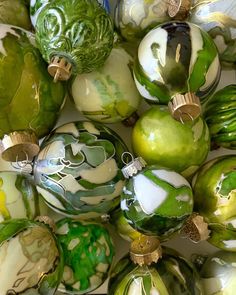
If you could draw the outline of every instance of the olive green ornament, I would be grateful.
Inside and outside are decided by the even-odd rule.
[[[105,280],[107,278],[109,269],[111,265],[114,254],[114,248],[108,231],[100,224],[93,222],[82,222],[78,220],[74,220],[67,218],[65,218],[57,222],[57,227],[56,236],[61,245],[65,259],[65,263],[63,277],[58,291],[68,294],[85,294],[98,288]]]

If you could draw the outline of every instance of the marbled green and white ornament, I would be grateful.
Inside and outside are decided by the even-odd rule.
[[[140,172],[132,177],[127,183],[124,188],[121,197],[121,208],[128,223],[138,231],[146,235],[157,236],[159,239],[164,240],[168,239],[172,234],[180,230],[187,218],[191,215],[193,208],[193,198],[191,186],[184,177],[174,171],[156,166],[150,166],[145,168]]]
[[[203,293],[198,274],[192,265],[184,258],[180,256],[180,254],[173,250],[164,247],[163,256],[157,263],[154,263],[149,266],[138,266],[133,263],[128,256],[123,257],[116,265],[112,271],[108,287],[108,295],[141,295],[145,294],[150,295],[155,295],[159,294],[168,295],[202,295]]]
[[[84,218],[96,217],[106,213],[116,207],[119,203],[119,197],[125,182],[121,171],[122,165],[121,156],[127,149],[120,137],[112,130],[101,124],[82,121],[66,124],[56,129],[46,138],[42,144],[40,152],[36,159],[34,167],[34,175],[38,191],[44,198],[49,206],[61,213],[70,216],[78,216]]]
[[[63,277],[58,291],[68,294],[85,294],[99,287],[104,282],[107,277],[108,273],[114,254],[114,248],[109,233],[102,225],[92,222],[86,222],[77,221],[67,218],[57,221],[57,230],[56,232],[57,238],[62,247],[65,258],[65,263]]]
[[[110,55],[106,61],[103,67],[94,72],[77,75],[71,85],[71,92],[77,108],[86,117],[97,122],[108,123],[113,123],[125,120],[127,118],[133,114],[138,108],[141,98],[139,93],[135,85],[132,74],[132,69],[133,59],[125,50],[120,47],[114,47],[112,50]]]
[[[236,251],[236,205],[235,200],[236,196],[235,191],[236,171],[235,173],[236,165],[236,155],[228,155],[216,158],[208,162],[201,167],[194,179],[193,185],[195,210],[200,213],[208,224],[211,231],[210,237],[208,241],[217,247],[229,251]]]
[[[27,218],[32,220],[40,215],[47,215],[47,207],[42,198],[38,193],[32,181],[25,176],[14,172],[0,172],[0,221],[1,221],[13,218]]]
[[[135,81],[140,94],[151,102],[162,104],[167,104],[175,94],[195,93],[203,102],[207,97],[217,86],[220,76],[220,66],[219,59],[216,47],[213,41],[207,33],[194,24],[187,22],[169,22],[156,27],[147,34],[140,43],[138,51],[138,56],[134,68]]]
[[[11,219],[11,220],[0,223],[0,275],[1,279],[0,290],[0,295],[27,294],[31,294],[54,295],[62,278],[63,268],[63,254],[59,245],[55,237],[46,225],[42,224],[42,223],[30,221],[26,219]]]

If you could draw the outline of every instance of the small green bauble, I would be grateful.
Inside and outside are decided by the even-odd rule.
[[[32,220],[40,215],[47,215],[47,207],[42,198],[37,192],[36,188],[31,180],[25,176],[14,172],[0,172],[0,221],[7,220],[13,218],[27,218]]]
[[[231,252],[218,251],[220,252],[215,253],[209,257],[207,259],[203,265],[200,272],[201,280],[204,292],[208,295],[214,295],[218,294],[227,295],[234,295],[236,286],[236,254]]]
[[[119,197],[125,182],[124,178],[120,169],[123,167],[121,156],[127,149],[125,145],[118,135],[112,130],[102,124],[83,121],[66,124],[54,130],[42,143],[41,150],[35,161],[34,174],[38,192],[43,196],[49,206],[63,214],[70,216],[78,216],[81,218],[88,218],[100,216],[115,208],[119,203]]]
[[[108,287],[108,295],[155,295],[159,294],[164,295],[203,295],[202,286],[201,286],[199,277],[195,269],[185,258],[181,257],[179,253],[171,249],[163,248],[163,256],[158,262],[149,266],[138,266],[133,263],[128,256],[123,257],[116,265],[113,270],[111,276]]]
[[[99,287],[104,282],[107,277],[108,273],[114,254],[114,248],[109,233],[102,225],[92,222],[83,222],[69,219],[68,217],[57,222],[57,228],[56,235],[62,247],[65,258],[65,262],[63,278],[59,287],[59,291],[68,294],[85,294]]]
[[[121,197],[121,208],[128,223],[138,231],[146,235],[156,236],[161,240],[166,240],[174,233],[180,230],[187,218],[191,215],[193,208],[193,199],[192,190],[188,182],[179,174],[170,170],[156,166],[149,166],[131,178],[127,183],[123,190]]]
[[[137,122],[133,130],[132,139],[133,148],[136,155],[140,156],[149,164],[157,164],[172,169],[186,177],[192,175],[206,159],[210,145],[210,140],[208,128],[204,120],[200,117],[193,121],[190,121],[183,124],[172,118],[165,106],[158,106],[153,107],[143,114]]]
[[[96,0],[54,0],[45,4],[37,16],[35,27],[37,43],[44,59],[53,66],[57,66],[57,58],[62,59],[64,58],[63,65],[68,75],[64,80],[68,79],[70,73],[79,74],[92,71],[102,66],[109,55],[113,44],[113,25],[111,20],[105,9]],[[71,70],[66,66],[71,65]],[[59,70],[62,68],[59,65]]]
[[[226,148],[232,149],[236,149],[236,84],[232,85],[228,85],[214,94],[206,106],[205,113],[205,118],[208,125],[213,145],[222,146]]]
[[[234,155],[225,156],[219,157],[208,162],[204,165],[201,168],[198,172],[195,179],[193,188],[194,192],[194,200],[195,210],[200,213],[208,224],[211,231],[210,237],[208,241],[217,247],[229,251],[236,251],[236,204],[235,200],[236,196],[235,191],[236,171],[236,156]]]
[[[123,49],[120,47],[113,48],[110,55],[106,61],[103,67],[96,71],[89,73],[77,75],[71,86],[71,92],[77,108],[86,118],[103,123],[113,123],[123,121],[134,113],[138,108],[141,98],[133,80],[132,71],[133,58]]]
[[[27,294],[31,294],[54,295],[62,277],[64,264],[62,251],[55,237],[46,225],[42,224],[42,223],[30,221],[26,219],[11,219],[11,220],[0,223],[0,275],[1,279],[0,290],[0,295]]]

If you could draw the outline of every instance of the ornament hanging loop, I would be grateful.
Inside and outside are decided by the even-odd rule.
[[[121,170],[125,178],[127,178],[127,179],[135,175],[140,171],[146,166],[146,162],[140,157],[134,158],[132,154],[128,152],[126,152],[122,154],[122,161],[125,165]],[[131,161],[127,163],[127,162],[125,159],[125,157],[128,155],[131,159]]]
[[[16,161],[15,162],[11,162],[11,166],[15,169],[20,170],[21,173],[24,174],[31,174],[33,170],[33,162],[30,160],[28,155],[26,151],[22,151],[25,155],[25,160],[21,161],[20,162],[18,158],[18,154],[16,157]]]

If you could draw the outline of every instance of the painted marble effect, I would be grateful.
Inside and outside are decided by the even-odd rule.
[[[236,251],[236,210],[235,199],[236,197],[235,190],[236,172],[235,174],[236,162],[236,156],[230,155],[216,158],[203,165],[196,176],[193,184],[195,210],[200,213],[208,223],[211,231],[210,239],[208,241],[217,247],[229,251]]]
[[[164,248],[164,253],[162,259],[157,263],[150,266],[145,266],[141,267],[134,264],[128,256],[123,257],[116,265],[112,272],[108,287],[108,295],[160,295],[202,295],[203,293],[199,278],[196,271],[190,263],[188,262],[176,252],[168,248]]]
[[[173,233],[179,230],[188,216],[192,213],[193,207],[193,201],[192,190],[188,182],[179,174],[173,171],[161,168],[157,166],[152,166],[146,168],[130,179],[124,188],[121,198],[121,208],[123,211],[125,217],[131,226],[140,232],[149,235],[157,236],[162,240],[168,239]]]
[[[14,172],[0,172],[0,221],[1,221],[13,218],[27,218],[32,220],[36,217],[40,215],[47,215],[48,210],[46,205],[38,194],[36,188],[30,180],[26,177],[22,175],[18,174]]]
[[[63,267],[63,257],[55,239],[50,230],[44,225],[23,219],[11,219],[0,224],[0,278],[1,276],[0,293],[3,295],[7,295],[20,294],[24,295],[31,294],[44,294],[53,295],[57,288],[61,279]]]
[[[156,27],[149,32],[142,40],[139,46],[138,53],[138,58],[135,63],[134,68],[135,81],[140,94],[151,102],[163,104],[167,104],[176,93],[181,93],[194,92],[204,102],[212,91],[216,88],[220,77],[220,65],[217,50],[209,35],[197,26],[193,24],[185,22],[169,22]]]
[[[121,48],[113,48],[110,55],[106,61],[103,67],[96,71],[85,74],[77,75],[71,86],[71,93],[74,99],[77,109],[86,117],[92,120],[103,123],[112,123],[119,122],[126,119],[137,110],[141,100],[141,98],[133,80],[132,71],[133,59],[125,50]]]
[[[95,123],[80,121],[66,124],[58,128],[44,140],[39,154],[36,159],[34,169],[34,174],[38,192],[43,196],[49,206],[63,214],[71,216],[80,216],[80,218],[87,218],[99,216],[107,212],[116,207],[119,203],[119,197],[124,185],[124,178],[120,170],[123,166],[121,156],[127,149],[125,145],[120,138],[114,131],[103,125]]]
[[[114,248],[109,233],[102,225],[91,222],[81,222],[66,218],[57,222],[57,228],[56,235],[62,247],[65,258],[65,263],[63,277],[62,281],[59,287],[59,291],[68,294],[85,294],[99,287],[104,282],[107,277],[108,273],[114,254]]]

